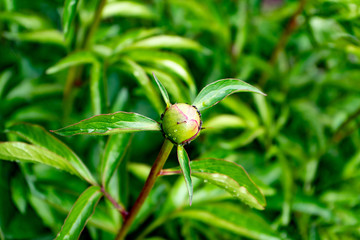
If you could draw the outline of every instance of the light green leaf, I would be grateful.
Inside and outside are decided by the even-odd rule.
[[[53,66],[48,69],[47,69],[46,73],[48,74],[52,74],[60,71],[64,69],[68,68],[72,66],[84,64],[90,64],[95,62],[96,60],[95,56],[90,52],[88,51],[80,51],[69,55],[62,59],[57,63]]]
[[[65,39],[68,39],[70,33],[71,33],[70,29],[72,25],[73,20],[76,14],[76,11],[79,0],[66,0],[64,6],[63,17],[62,22],[64,35]]]
[[[4,33],[4,36],[9,39],[13,40],[17,40],[27,42],[31,42],[47,44],[53,44],[61,46],[65,46],[64,40],[63,39],[63,35],[60,31],[52,29],[48,30],[44,30],[31,32],[17,33],[10,33],[8,32]]]
[[[63,239],[78,239],[81,233],[94,211],[96,206],[97,206],[98,202],[102,196],[102,194],[99,187],[91,186],[86,190],[82,193],[75,203],[65,221],[63,226],[61,230],[58,234],[56,238],[60,240]]]
[[[209,159],[205,159],[203,160],[191,161],[192,176],[200,178],[205,180],[204,181],[212,183],[222,188],[223,188],[235,197],[240,199],[250,206],[260,210],[262,210],[265,208],[266,204],[265,198],[259,189],[251,179],[242,166],[238,165],[234,163],[223,160]]]
[[[102,14],[102,18],[119,17],[135,17],[139,18],[150,19],[154,17],[154,15],[146,5],[137,2],[123,1],[119,2],[113,1],[114,2],[109,2],[104,8]]]
[[[65,136],[69,136],[81,134],[100,135],[110,135],[119,133],[123,133],[143,131],[160,131],[160,125],[155,121],[149,118],[142,115],[136,113],[122,112],[118,112],[114,113],[97,115],[61,129],[51,131],[60,135]]]
[[[80,176],[76,170],[67,160],[60,156],[42,147],[36,146],[21,142],[2,142],[0,145],[0,159],[12,161],[39,163],[45,164],[68,172]]]
[[[218,203],[220,204],[195,205],[190,208],[183,210],[178,212],[174,217],[179,217],[192,219],[208,224],[208,225],[223,229],[249,238],[265,240],[277,240],[282,239],[271,227],[268,223],[263,220],[263,218],[252,212],[244,210],[240,208],[236,205],[228,203]]]
[[[169,96],[165,88],[162,84],[157,78],[154,72],[153,74],[154,78],[161,92],[163,98],[165,102],[167,107],[169,107],[171,105],[170,101]]]
[[[146,73],[142,67],[132,60],[124,57],[120,62],[119,60],[119,67],[124,70],[134,75],[134,77],[142,88],[145,93],[146,96],[157,111],[160,115],[164,110],[163,104],[159,95]]]
[[[229,95],[236,92],[253,92],[258,93],[266,95],[256,88],[240,80],[236,79],[223,79],[214,82],[204,87],[195,99],[193,103],[198,109],[200,111],[204,110],[211,107],[219,102]]]
[[[203,125],[206,130],[206,131],[213,130],[219,130],[226,129],[230,128],[239,129],[246,127],[246,125],[245,121],[241,118],[235,115],[227,114],[220,114],[205,121]]]
[[[96,184],[96,181],[88,169],[76,154],[62,142],[53,136],[40,126],[26,123],[22,124],[18,124],[14,125],[7,129],[8,132],[16,134],[22,138],[26,140],[35,145],[45,148],[67,160],[76,170],[81,177],[87,181],[92,184]]]
[[[91,102],[92,106],[93,114],[98,115],[96,114],[106,113],[107,101],[105,92],[104,71],[104,67],[102,62],[96,61],[92,65],[91,69],[90,86]]]
[[[165,35],[158,35],[160,36],[155,36],[144,39],[134,43],[134,44],[130,45],[127,49],[146,48],[161,49],[159,48],[172,49],[188,49],[200,51],[204,49],[200,44],[190,39],[185,38],[177,36]]]
[[[102,185],[106,187],[107,187],[112,176],[122,161],[126,153],[131,141],[131,137],[132,135],[128,133],[125,133],[121,134],[111,135],[107,142],[102,159],[101,164]]]
[[[6,12],[0,12],[0,20],[9,21],[13,22],[20,25],[29,30],[39,30],[46,29],[51,27],[52,26],[48,24],[51,22],[38,15],[31,14],[27,13],[26,14],[12,11],[8,11]]]
[[[187,153],[182,145],[178,145],[177,148],[177,153],[178,159],[182,173],[184,177],[188,191],[189,195],[189,201],[190,205],[192,204],[193,188],[191,176],[190,160],[187,154]]]

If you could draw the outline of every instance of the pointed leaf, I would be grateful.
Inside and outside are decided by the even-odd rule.
[[[70,29],[74,18],[76,14],[76,11],[79,0],[66,0],[64,5],[63,18],[62,20],[63,30],[65,38],[66,39],[69,37]]]
[[[191,161],[192,175],[214,184],[224,189],[230,193],[235,197],[240,199],[250,206],[260,210],[262,210],[265,208],[266,204],[265,198],[259,189],[251,179],[242,166],[238,165],[234,163],[223,160],[211,159],[205,159],[201,160]]]
[[[102,185],[106,187],[107,187],[110,180],[112,176],[123,159],[126,153],[128,147],[131,141],[131,137],[132,135],[128,133],[124,133],[122,134],[118,134],[110,136],[108,140],[105,148],[103,157],[101,163]]]
[[[21,142],[2,142],[0,145],[0,159],[4,160],[25,162],[40,163],[48,165],[68,172],[80,176],[76,170],[67,160],[60,156],[42,147],[36,146]]]
[[[97,206],[98,202],[102,196],[102,194],[99,187],[91,186],[86,190],[82,193],[73,206],[63,225],[61,230],[58,234],[56,239],[78,239],[81,233],[94,211],[96,206]]]
[[[193,188],[191,176],[190,161],[189,157],[188,157],[187,153],[182,145],[178,145],[177,150],[178,159],[182,173],[185,179],[186,184],[189,194],[189,199],[190,205],[192,204]]]
[[[198,109],[200,111],[204,110],[211,107],[219,102],[229,95],[236,92],[253,92],[265,95],[264,93],[249,84],[237,79],[223,79],[214,82],[204,87],[195,99],[193,103]]]
[[[86,51],[80,51],[69,55],[62,59],[57,63],[53,66],[47,69],[46,73],[48,74],[52,74],[60,71],[69,67],[77,65],[94,63],[96,60],[95,56],[90,52]]]
[[[143,131],[160,131],[160,125],[155,121],[149,118],[142,115],[136,113],[122,112],[121,111],[114,113],[97,115],[61,129],[51,131],[63,136],[68,136],[80,134],[101,135],[110,135],[119,133],[123,133]]]
[[[162,83],[158,80],[154,72],[153,74],[154,78],[161,92],[163,98],[165,102],[167,107],[169,107],[171,105],[168,94],[165,88]]]
[[[43,147],[67,160],[77,171],[80,176],[84,179],[90,183],[96,184],[96,181],[88,169],[76,154],[62,142],[53,136],[40,126],[26,123],[18,124],[14,125],[7,129],[8,132],[16,134],[22,138],[26,140],[35,145]]]

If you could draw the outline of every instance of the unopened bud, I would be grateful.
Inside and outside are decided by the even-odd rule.
[[[161,126],[164,136],[176,144],[182,144],[180,145],[186,144],[193,140],[199,135],[201,128],[201,116],[197,109],[193,106],[183,103],[173,104],[166,110],[162,116],[162,122]]]

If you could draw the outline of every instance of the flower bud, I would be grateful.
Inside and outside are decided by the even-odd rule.
[[[188,143],[195,139],[199,135],[201,128],[201,116],[196,107],[183,103],[181,103],[172,105],[163,113],[162,118],[162,122],[161,126],[163,134],[167,138],[175,144],[183,145]]]

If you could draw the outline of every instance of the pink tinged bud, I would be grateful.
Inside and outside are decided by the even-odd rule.
[[[175,144],[183,145],[188,143],[195,139],[199,135],[201,128],[201,116],[196,107],[183,103],[182,103],[172,105],[166,110],[162,116],[162,123],[161,125],[164,136]]]

